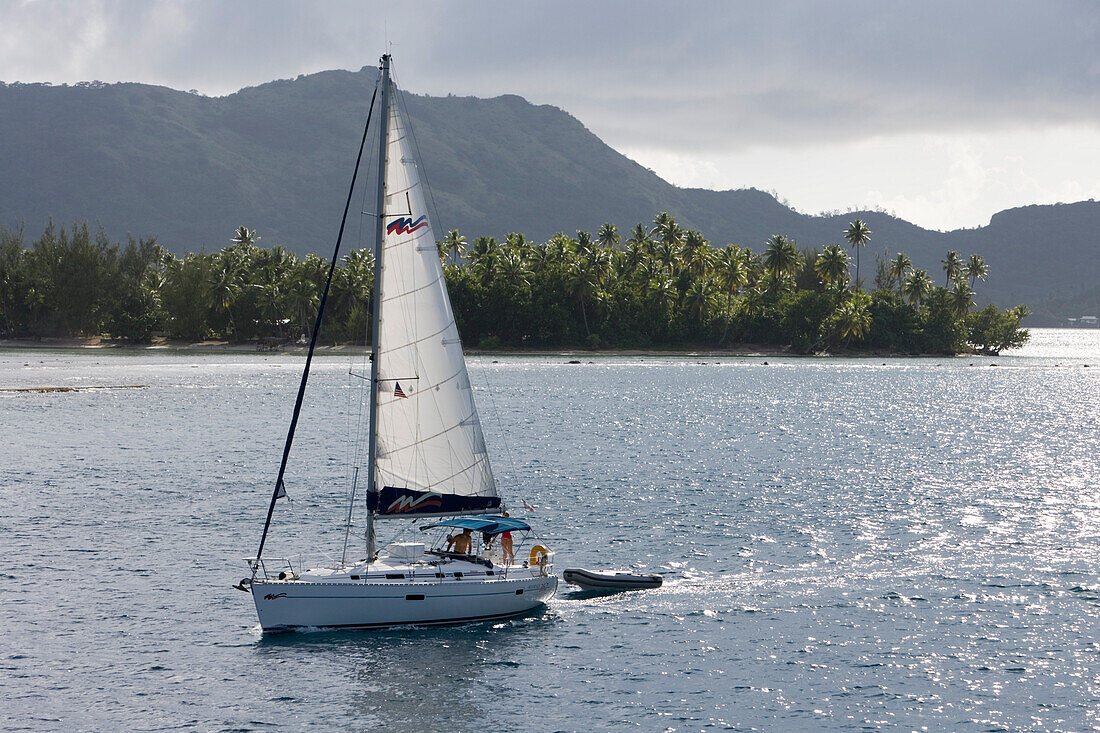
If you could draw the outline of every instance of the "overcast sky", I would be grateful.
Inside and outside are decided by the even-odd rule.
[[[402,86],[415,93],[491,96],[509,92],[568,110],[608,144],[678,185],[721,189],[751,187],[772,190],[802,212],[879,206],[930,229],[982,226],[994,212],[1011,206],[1100,198],[1100,2],[731,2],[525,2],[196,2],[0,0],[0,81],[140,81],[221,96],[246,86],[328,69],[373,66],[388,41]]]

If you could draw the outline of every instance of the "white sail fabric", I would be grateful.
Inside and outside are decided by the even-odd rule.
[[[383,250],[380,293],[376,293],[376,307],[381,308],[378,342],[376,486],[472,497],[497,497],[496,489],[437,250],[436,243],[407,129],[398,110],[396,99],[390,100],[385,191]]]

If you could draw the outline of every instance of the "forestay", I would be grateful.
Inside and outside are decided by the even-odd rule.
[[[497,510],[500,505],[447,291],[415,159],[397,103],[391,104],[388,125],[382,270],[376,304],[381,309],[378,342],[376,481],[379,494],[367,500],[380,516],[437,515],[483,513]]]

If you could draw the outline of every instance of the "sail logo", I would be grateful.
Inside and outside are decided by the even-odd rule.
[[[436,494],[428,493],[418,497],[408,496],[401,496],[389,505],[384,513],[388,514],[393,513],[402,513],[411,512],[426,507],[441,507],[442,503],[441,498]]]
[[[387,234],[406,234],[414,232],[428,225],[425,214],[414,221],[409,217],[398,217],[387,226]]]

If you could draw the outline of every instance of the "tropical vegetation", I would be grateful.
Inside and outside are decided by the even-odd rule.
[[[867,293],[851,275],[852,258],[840,243],[805,249],[784,234],[770,236],[759,254],[737,243],[714,247],[699,231],[683,228],[669,212],[660,212],[650,224],[639,223],[622,236],[615,225],[605,224],[595,232],[560,233],[536,243],[519,233],[471,239],[452,229],[437,244],[460,332],[467,345],[485,348],[616,348],[723,347],[746,343],[788,346],[798,353],[872,350],[905,353],[995,352],[1023,344],[1028,333],[1019,326],[1027,308],[974,310],[975,285],[986,280],[990,270],[979,254],[965,261],[952,251],[942,260],[947,284],[939,287],[903,253],[877,258],[873,290]],[[281,246],[262,248],[256,231],[240,226],[222,250],[174,256],[151,239],[130,239],[124,247],[81,223],[68,230],[51,225],[29,244],[21,231],[0,230],[0,337],[104,336],[139,343],[158,335],[184,340],[221,339],[236,342],[297,340],[311,333],[329,263],[315,255],[298,256]],[[369,337],[374,260],[367,249],[345,254],[335,271],[320,341],[324,343],[364,343]],[[858,255],[873,233],[858,219],[841,234]]]

